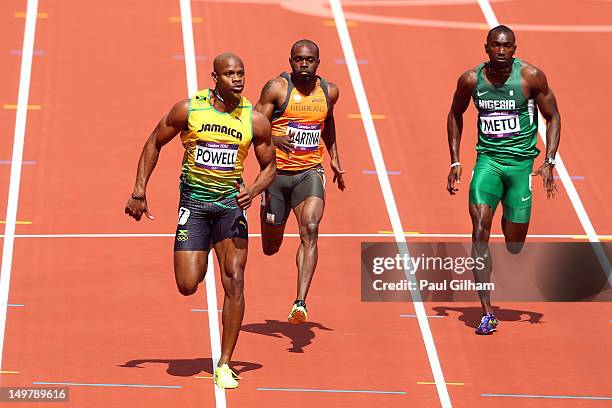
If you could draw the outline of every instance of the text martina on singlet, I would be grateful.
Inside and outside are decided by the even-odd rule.
[[[235,169],[238,152],[238,144],[229,144],[210,142],[202,142],[198,141],[195,150],[195,157],[194,161],[196,166],[211,170],[222,171],[231,171]]]
[[[317,150],[319,146],[321,134],[321,124],[313,124],[294,122],[289,122],[287,126],[287,134],[293,133],[294,149],[297,151],[310,151]]]

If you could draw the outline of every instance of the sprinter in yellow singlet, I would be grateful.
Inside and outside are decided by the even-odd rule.
[[[311,40],[301,40],[292,45],[290,58],[291,74],[285,72],[268,82],[263,89],[255,109],[265,115],[272,122],[272,139],[276,149],[277,179],[262,195],[261,224],[263,250],[266,255],[276,254],[282,244],[285,226],[289,214],[292,209],[299,225],[300,243],[296,258],[298,273],[297,295],[288,318],[289,322],[296,324],[307,320],[306,298],[318,259],[317,241],[319,224],[323,216],[325,195],[325,174],[322,164],[325,147],[329,151],[333,180],[344,191],[345,185],[337,149],[333,109],[339,97],[339,90],[335,85],[316,75],[319,64],[319,47]]]
[[[261,113],[253,111],[251,103],[241,95],[244,87],[244,64],[235,54],[226,53],[215,57],[212,75],[216,88],[199,91],[192,98],[178,102],[161,120],[146,142],[140,158],[134,190],[124,212],[137,220],[144,214],[151,219],[145,192],[148,181],[158,159],[161,148],[179,134],[185,151],[181,175],[179,212],[174,247],[174,266],[176,282],[180,293],[187,296],[195,293],[207,270],[207,256],[213,245],[218,259],[225,294],[223,308],[223,330],[220,361],[215,369],[215,383],[221,388],[236,388],[238,384],[229,366],[239,333],[244,313],[243,276],[247,258],[248,230],[244,210],[251,205],[252,199],[268,187],[275,177],[275,154],[271,138],[270,122]],[[243,164],[252,143],[261,171],[250,186],[245,186],[242,180]]]

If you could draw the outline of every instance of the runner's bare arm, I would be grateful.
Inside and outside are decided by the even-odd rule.
[[[529,82],[530,86],[534,93],[537,106],[542,115],[547,120],[546,145],[546,157],[554,158],[556,154],[559,145],[561,124],[560,115],[557,104],[556,98],[552,90],[549,86],[545,74],[533,66],[533,70],[529,70],[525,78]]]
[[[189,100],[184,100],[175,104],[167,114],[163,116],[147,140],[144,146],[139,160],[135,184],[132,196],[145,197],[142,199],[136,199],[130,198],[126,204],[125,213],[139,221],[143,213],[150,219],[154,217],[149,213],[146,198],[146,187],[152,172],[156,165],[161,148],[171,140],[185,128],[187,121],[189,106]]]
[[[286,81],[280,77],[277,77],[267,82],[262,89],[259,100],[255,106],[255,110],[261,113],[271,122],[273,111],[282,105],[287,90]]]
[[[255,155],[260,165],[260,172],[250,186],[245,187],[239,186],[239,193],[237,197],[237,201],[239,206],[244,209],[250,207],[253,198],[258,195],[270,185],[276,176],[275,151],[271,139],[271,127],[269,122],[265,116],[257,111],[253,111],[252,117],[253,131],[253,143]]]
[[[449,113],[447,119],[447,132],[451,163],[457,163],[460,161],[459,157],[460,145],[463,128],[463,114],[467,109],[469,105],[472,93],[476,84],[476,75],[475,70],[469,70],[460,76],[457,82],[457,86]],[[447,189],[452,196],[459,190],[455,186],[455,182],[459,183],[461,179],[462,166],[453,166],[450,170],[447,180]]]
[[[546,158],[554,158],[557,152],[560,140],[560,136],[561,122],[557,104],[556,98],[552,90],[548,85],[547,79],[544,72],[533,66],[528,65],[524,70],[523,76],[528,83],[540,112],[547,122],[546,139]],[[532,174],[537,175],[542,175],[544,187],[548,198],[553,198],[559,189],[554,180],[552,168],[553,167],[543,164]]]
[[[286,97],[288,83],[283,78],[277,77],[267,82],[263,88],[259,100],[255,106],[255,111],[262,113],[271,122],[274,110],[280,108]],[[292,134],[285,136],[276,136],[272,138],[274,145],[282,151],[288,154],[292,152],[294,147]]]
[[[327,115],[322,136],[323,140],[330,155],[331,160],[330,164],[334,174],[333,181],[338,183],[338,188],[342,191],[345,189],[346,185],[343,177],[344,171],[341,166],[338,154],[334,114],[334,107],[339,98],[339,90],[335,84],[329,82],[328,87],[330,102],[330,109]]]

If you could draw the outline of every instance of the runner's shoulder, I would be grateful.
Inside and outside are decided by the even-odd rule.
[[[522,65],[521,74],[524,79],[531,85],[538,88],[547,83],[546,76],[542,70],[534,65],[526,61],[522,60]]]
[[[332,105],[336,103],[339,97],[339,89],[335,83],[329,82],[328,83],[328,92]]]
[[[190,106],[190,99],[183,99],[174,104],[172,108],[171,107],[171,112],[178,112],[176,113],[182,112],[186,112],[189,110]]]
[[[522,60],[522,67],[521,72],[524,77],[536,77],[540,76],[545,75],[543,71],[541,69],[534,65],[526,61]]]
[[[522,73],[534,73],[540,71],[538,67],[531,63],[522,59],[521,58],[521,63]]]
[[[183,126],[186,122],[188,117],[190,106],[190,99],[183,99],[175,104],[170,110],[167,116],[169,123],[173,125],[179,126]]]
[[[457,82],[457,88],[466,91],[471,91],[475,88],[477,80],[477,68],[471,68],[460,75]]]
[[[279,76],[267,81],[262,90],[261,95],[262,99],[275,100],[282,97],[284,101],[284,98],[287,92],[288,86],[287,80],[280,76]]]

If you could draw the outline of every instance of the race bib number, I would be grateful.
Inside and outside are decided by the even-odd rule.
[[[287,129],[287,134],[293,133],[294,137],[294,151],[313,151],[319,148],[321,133],[321,124],[309,124],[293,122],[289,122]]]
[[[517,136],[520,132],[521,129],[518,114],[511,112],[492,112],[480,114],[480,128],[482,133],[486,136],[492,138],[507,138]]]
[[[198,142],[196,146],[195,157],[195,165],[206,169],[220,171],[231,171],[235,169],[239,146],[236,144],[227,144],[211,142]]]
[[[184,207],[180,207],[179,212],[178,226],[179,225],[185,225],[187,222],[189,218],[190,214],[190,210]]]

